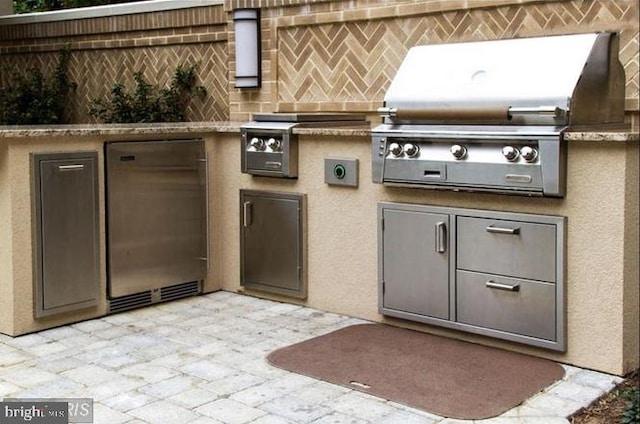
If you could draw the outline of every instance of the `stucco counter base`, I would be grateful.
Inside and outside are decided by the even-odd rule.
[[[347,134],[312,132],[299,134],[299,178],[287,179],[249,176],[240,172],[240,151],[237,126],[202,129],[198,132],[176,130],[167,137],[203,137],[209,157],[209,217],[211,264],[204,286],[205,293],[221,289],[270,298],[373,321],[384,322],[535,355],[578,366],[619,375],[638,367],[638,327],[639,233],[638,194],[639,144],[636,139],[605,142],[572,140],[568,142],[567,195],[562,199],[385,187],[371,182],[371,140],[367,131],[352,131]],[[567,350],[561,353],[382,316],[378,314],[377,269],[377,204],[382,201],[560,216],[567,216],[567,268],[566,272]],[[103,315],[106,310],[105,238],[103,144],[105,140],[130,138],[128,134],[97,133],[93,134],[0,137],[0,308],[0,333],[16,335]],[[101,279],[102,298],[98,307],[41,320],[33,319],[32,235],[29,155],[33,152],[56,152],[60,151],[96,151],[99,156]],[[305,301],[293,300],[242,289],[240,285],[239,192],[241,188],[307,194],[308,297]],[[332,186],[324,183],[324,160],[326,156],[359,159],[359,187]],[[130,135],[137,139],[158,139],[158,134]]]

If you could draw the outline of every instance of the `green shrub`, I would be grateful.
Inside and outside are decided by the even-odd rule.
[[[193,97],[203,98],[207,93],[204,87],[196,85],[196,64],[188,67],[181,65],[176,68],[169,87],[162,88],[148,83],[141,72],[135,72],[134,77],[136,87],[129,93],[121,82],[113,85],[110,99],[93,99],[89,111],[90,115],[107,123],[173,122],[186,120],[185,112]]]
[[[72,8],[86,7],[109,4],[125,3],[139,0],[13,0],[14,12],[18,14],[23,13],[39,12],[57,10]]]
[[[35,67],[22,72],[12,71],[9,84],[6,88],[0,88],[0,125],[63,124],[63,117],[69,91],[76,86],[70,81],[67,72],[70,53],[68,49],[60,51],[58,64],[51,79],[46,78],[39,69]]]
[[[625,409],[621,418],[621,424],[640,424],[640,390],[638,387],[634,387],[623,394],[624,397],[627,401]]]

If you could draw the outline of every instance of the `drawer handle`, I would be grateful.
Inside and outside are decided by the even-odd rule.
[[[82,164],[76,164],[72,165],[59,165],[58,168],[59,171],[76,171],[83,170],[85,166]]]
[[[282,168],[282,162],[274,161],[266,161],[265,163],[265,167],[270,169],[274,169],[278,170]]]
[[[519,227],[513,228],[509,228],[495,227],[491,225],[487,227],[486,226],[486,231],[491,233],[516,235],[520,233],[520,229]]]
[[[515,292],[519,291],[519,284],[517,283],[513,285],[506,284],[504,283],[499,283],[490,280],[486,282],[486,287],[488,288],[502,290],[508,291]]]

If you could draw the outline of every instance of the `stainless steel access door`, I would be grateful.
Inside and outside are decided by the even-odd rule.
[[[97,152],[72,152],[67,153],[33,154],[35,231],[34,249],[35,269],[35,317],[41,317],[96,305],[99,298],[100,265],[99,258],[99,209]]]
[[[206,243],[207,237],[206,212],[206,159],[202,140],[169,140],[165,141],[123,142],[108,143],[106,147],[107,173],[109,296],[114,297],[137,293],[170,285],[202,280],[206,274]]]
[[[397,209],[381,209],[381,238],[382,296],[380,309],[400,311],[449,320],[449,253],[447,232],[449,225],[449,215]]]
[[[305,196],[300,194],[267,192],[240,190],[241,226],[241,284],[248,288],[302,298],[306,298],[306,280],[304,270],[305,255],[304,242],[304,228]]]

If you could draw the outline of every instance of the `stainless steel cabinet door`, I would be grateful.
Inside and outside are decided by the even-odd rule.
[[[99,268],[97,154],[91,152],[79,154],[48,154],[34,155],[34,188],[36,229],[35,236],[36,285],[35,290],[36,300],[35,316],[39,317],[95,305],[99,296]]]
[[[383,291],[382,308],[418,314],[448,320],[449,316],[449,258],[447,242],[447,231],[449,223],[449,216],[445,214],[428,213],[410,210],[383,209],[381,238],[382,243],[381,260]]]
[[[241,223],[241,284],[249,288],[302,298],[307,297],[303,270],[304,254],[304,235],[303,226],[304,196],[295,194],[247,191],[242,190],[240,195]]]

